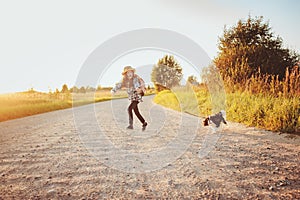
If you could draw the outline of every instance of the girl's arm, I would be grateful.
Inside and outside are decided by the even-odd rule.
[[[117,90],[121,89],[123,84],[121,83],[123,82],[118,82],[120,83],[116,83],[115,87],[112,87],[114,88],[110,91],[114,93],[118,91]]]
[[[145,92],[145,84],[144,80],[140,77],[138,77],[139,79],[140,85],[140,89],[144,90],[142,91]]]
[[[138,88],[136,88],[137,92],[141,94],[144,94],[146,91],[145,87],[145,83],[143,79],[141,77],[137,76],[138,82]]]

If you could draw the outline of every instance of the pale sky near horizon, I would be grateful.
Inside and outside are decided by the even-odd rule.
[[[273,32],[283,38],[284,45],[299,52],[300,48],[300,27],[298,23],[300,16],[300,1],[296,0],[212,0],[208,1],[196,0],[154,0],[148,1],[138,0],[116,1],[118,0],[96,1],[54,0],[50,1],[38,0],[23,0],[0,1],[0,66],[1,70],[0,77],[0,93],[7,93],[27,90],[32,87],[39,91],[44,91],[59,89],[65,82],[69,87],[74,85],[80,69],[87,58],[97,47],[114,36],[129,31],[145,28],[157,28],[171,30],[187,36],[203,48],[212,60],[217,54],[217,45],[218,37],[222,35],[225,24],[229,27],[235,25],[239,19],[245,19],[249,16],[263,16],[265,21],[269,21]],[[156,63],[161,54],[153,53],[142,61],[133,60],[133,56],[129,56],[126,62],[135,66]],[[107,75],[108,79],[98,82],[104,85],[111,85],[122,77],[118,74],[112,73]],[[185,76],[190,75],[194,72],[182,63]],[[120,59],[119,64],[120,74],[124,66]]]

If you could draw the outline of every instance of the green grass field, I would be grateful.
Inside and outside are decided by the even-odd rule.
[[[226,93],[226,106],[227,120],[247,124],[245,125],[260,127],[268,130],[292,133],[300,133],[300,97],[276,97],[264,94],[252,94],[245,92]],[[155,96],[154,101],[155,102],[166,107],[183,112],[186,112],[194,115],[203,117],[212,114],[213,107],[211,97],[208,91],[204,88],[193,91],[183,88],[178,88],[171,91],[166,90],[159,93]]]
[[[8,94],[0,94],[0,121],[4,121],[37,114],[68,108],[70,108],[73,106],[78,106],[101,101],[110,100],[113,98],[122,98],[126,97],[124,93],[121,93],[113,97],[111,95],[109,91],[101,91],[94,93],[84,93],[86,94],[76,93],[72,94],[70,93],[44,93],[32,91],[27,92],[23,92]]]
[[[49,95],[44,93],[32,92],[20,92],[22,93],[4,94],[0,95],[0,121],[4,121],[8,120],[22,117],[41,113],[59,109],[68,108],[72,106],[70,99],[65,97],[61,99],[57,98],[53,98]]]
[[[123,98],[127,98],[127,94],[126,91],[119,91],[113,96],[111,95],[110,90],[104,90],[106,89],[95,92],[81,93],[45,93],[33,91],[21,92],[17,93],[5,94],[0,94],[0,121],[4,121],[23,117],[38,114],[52,111],[57,110],[69,108],[76,106],[86,105],[87,104],[116,99]],[[147,91],[146,95],[150,95],[154,93],[153,89]]]

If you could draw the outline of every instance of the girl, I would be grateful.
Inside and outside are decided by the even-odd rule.
[[[114,88],[111,91],[113,94],[118,90],[122,88],[127,88],[128,97],[131,102],[128,108],[129,121],[129,125],[126,129],[133,129],[133,114],[132,110],[133,110],[135,114],[142,124],[142,128],[143,132],[146,129],[147,123],[143,117],[140,113],[138,107],[138,103],[143,101],[142,100],[142,96],[144,96],[145,90],[145,84],[142,78],[135,74],[135,69],[130,66],[125,66],[122,73],[123,77],[123,78],[121,82],[116,84]]]

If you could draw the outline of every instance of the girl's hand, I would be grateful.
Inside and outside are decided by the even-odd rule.
[[[137,88],[136,90],[138,94],[141,94],[143,92],[141,88]]]
[[[144,92],[141,88],[137,88],[136,91],[137,93],[143,96],[144,96]]]

